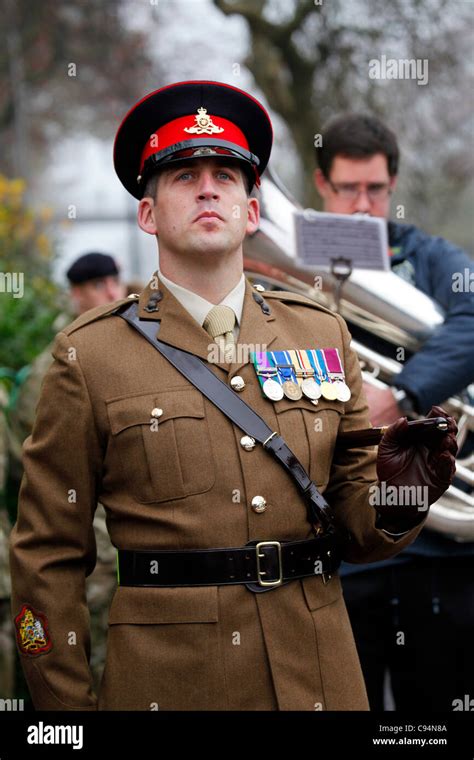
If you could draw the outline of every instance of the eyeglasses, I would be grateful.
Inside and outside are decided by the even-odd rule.
[[[365,191],[371,202],[376,202],[386,200],[392,192],[390,183],[372,183],[362,187],[357,183],[333,183],[328,180],[328,182],[333,191],[339,195],[344,200],[351,202],[356,201],[361,193]]]

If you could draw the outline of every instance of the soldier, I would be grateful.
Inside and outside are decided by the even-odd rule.
[[[107,304],[125,296],[127,290],[121,279],[118,264],[111,255],[94,251],[82,255],[73,261],[66,274],[69,285],[69,302],[55,322],[57,329],[67,325],[73,318],[95,307]],[[94,527],[98,551],[98,561],[93,575],[88,578],[87,595],[91,613],[91,628],[94,645],[93,656],[91,664],[95,682],[99,682],[105,658],[105,643],[107,627],[107,611],[115,585],[115,573],[116,557],[107,532],[103,507],[99,503],[94,519]],[[36,358],[26,379],[20,388],[15,405],[9,415],[9,477],[12,484],[16,483],[18,490],[23,470],[21,460],[21,446],[32,430],[42,383],[53,359],[52,354],[53,344],[49,344]],[[14,643],[12,639],[10,651],[14,652]],[[10,630],[10,615],[8,615],[8,626]]]
[[[83,255],[73,262],[66,273],[70,286],[70,295],[75,315],[80,315],[92,308],[112,302],[125,296],[125,287],[121,280],[119,267],[113,257],[107,254],[96,252],[92,252]]]
[[[18,647],[35,706],[40,709],[223,710],[309,710],[368,709],[367,697],[336,569],[341,556],[352,562],[375,561],[395,554],[415,539],[427,514],[415,505],[370,505],[370,489],[387,482],[394,488],[411,485],[423,488],[432,503],[451,483],[456,449],[454,420],[447,418],[447,433],[427,447],[411,446],[404,418],[393,424],[376,453],[362,448],[335,453],[337,433],[367,427],[369,420],[358,363],[343,319],[304,297],[284,292],[260,294],[243,275],[242,240],[258,225],[259,202],[248,194],[267,166],[272,140],[271,119],[257,100],[239,89],[218,82],[187,82],[167,86],[143,98],[124,118],[115,141],[115,168],[125,188],[138,200],[139,227],[159,240],[160,267],[142,294],[86,313],[56,336],[54,361],[45,381],[32,436],[25,444],[19,515],[11,537],[13,607]],[[110,610],[106,665],[98,696],[94,692],[89,666],[90,638],[84,585],[96,562],[92,518],[98,498],[104,504],[111,540],[118,550],[118,586]]]

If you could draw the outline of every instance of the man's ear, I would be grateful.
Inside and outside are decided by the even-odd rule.
[[[328,182],[320,168],[316,168],[314,172],[313,177],[315,186],[319,194],[323,199],[327,197],[329,190]]]
[[[394,192],[396,188],[398,179],[398,175],[395,175],[390,178],[390,188],[392,192]]]
[[[253,197],[249,197],[247,200],[247,219],[246,234],[252,234],[257,231],[259,225],[260,217],[260,213],[259,202],[257,198]]]
[[[141,199],[138,206],[137,217],[138,224],[142,230],[151,235],[157,235],[158,233],[155,221],[154,210],[155,206],[153,198],[150,196],[146,196],[142,199]]]

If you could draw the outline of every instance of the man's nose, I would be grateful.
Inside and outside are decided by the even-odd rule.
[[[362,213],[366,213],[370,212],[371,208],[371,202],[366,188],[362,188],[354,202],[354,212]]]
[[[199,178],[198,189],[198,197],[201,199],[212,198],[210,197],[216,198],[219,194],[217,185],[215,179],[211,171],[202,172]]]

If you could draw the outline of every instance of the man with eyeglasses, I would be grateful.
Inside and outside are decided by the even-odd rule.
[[[474,632],[473,571],[474,543],[459,543],[425,528],[413,544],[395,558],[370,565],[342,565],[343,589],[365,678],[371,709],[382,710],[384,702],[384,678],[389,671],[396,709],[453,710],[464,694],[471,694],[474,687],[474,659],[471,654]],[[474,294],[471,287],[459,292],[453,285],[455,273],[474,272],[472,264],[465,252],[442,238],[430,236],[413,225],[401,224],[389,220],[391,195],[396,187],[399,155],[396,137],[379,119],[366,115],[343,113],[322,128],[322,146],[316,149],[317,167],[314,177],[316,186],[323,199],[325,211],[336,213],[363,213],[388,219],[388,237],[392,270],[439,303],[446,312],[444,323],[406,363],[397,378],[397,388],[382,390],[365,388],[373,425],[386,424],[411,411],[425,414],[430,407],[463,390],[474,380]],[[473,449],[470,435],[460,455],[465,456]]]
[[[399,151],[395,134],[376,118],[358,114],[343,114],[330,121],[322,130],[322,145],[316,148],[317,169],[314,176],[316,188],[323,199],[325,211],[342,214],[364,213],[388,219],[388,236],[392,270],[439,303],[446,313],[444,324],[405,365],[397,378],[396,388],[385,390],[366,388],[373,425],[388,424],[409,411],[425,414],[430,407],[463,390],[474,380],[474,356],[472,349],[474,334],[474,294],[468,289],[460,293],[453,286],[455,274],[472,271],[472,263],[464,251],[444,239],[430,236],[413,225],[400,224],[389,220],[391,195],[397,184]],[[441,356],[450,357],[447,361],[440,362]]]

